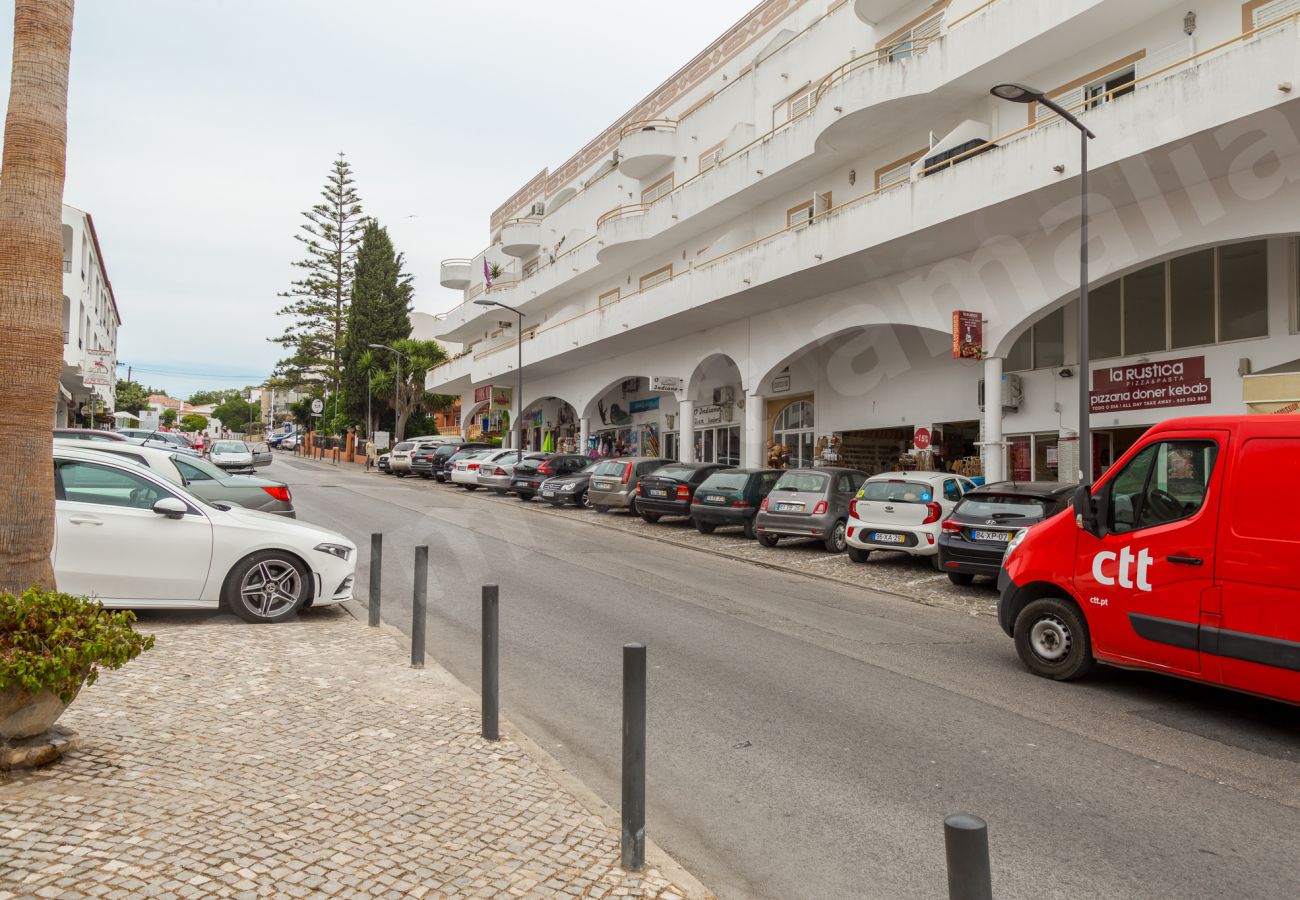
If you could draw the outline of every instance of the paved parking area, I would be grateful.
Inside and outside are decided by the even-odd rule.
[[[525,503],[512,495],[501,495],[481,489],[473,493],[473,498],[482,502],[507,504],[543,514],[560,516],[700,550],[901,596],[913,601],[977,615],[996,616],[997,592],[993,578],[977,578],[972,586],[960,587],[952,584],[945,574],[935,571],[930,563],[891,551],[874,552],[863,565],[852,562],[846,554],[828,553],[819,542],[786,539],[771,549],[743,537],[739,528],[720,529],[710,536],[699,533],[686,518],[668,518],[651,525],[639,517],[620,512],[602,514],[570,506],[558,507],[536,500]],[[460,488],[418,479],[402,479],[414,489],[462,492]]]
[[[665,860],[682,887],[653,868],[638,876],[620,869],[617,830],[585,807],[538,761],[542,753],[509,739],[491,744],[480,739],[476,698],[438,666],[409,669],[406,648],[389,629],[370,629],[338,608],[310,611],[291,623],[253,627],[218,613],[146,613],[139,627],[158,636],[155,649],[84,691],[61,720],[81,733],[84,747],[54,766],[0,780],[0,897],[294,897],[323,896],[675,898],[704,895],[697,882]]]

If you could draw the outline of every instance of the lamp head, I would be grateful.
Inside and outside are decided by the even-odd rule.
[[[991,93],[998,98],[1019,103],[1029,103],[1039,101],[1043,98],[1043,92],[1029,86],[1017,83],[1003,83],[995,86],[991,89]]]
[[[497,302],[492,300],[483,298],[473,301],[475,305],[494,307],[499,305]]]

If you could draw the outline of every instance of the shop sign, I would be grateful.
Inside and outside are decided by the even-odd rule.
[[[475,388],[474,397],[474,403],[479,404],[489,402],[492,391],[492,386],[488,385]]]
[[[654,391],[675,392],[683,389],[683,379],[675,376],[650,376],[650,390]]]
[[[512,395],[513,389],[509,387],[503,387],[493,386],[491,389],[491,398],[490,409],[494,411],[506,411],[512,408]]]
[[[776,376],[772,380],[772,387],[771,389],[773,393],[779,393],[788,392],[791,387],[791,376],[787,375]]]
[[[694,410],[693,421],[696,428],[720,425],[731,421],[732,417],[731,407],[715,404],[697,406]]]
[[[914,446],[919,450],[925,450],[930,447],[932,438],[931,432],[926,427],[919,427],[915,429],[914,438]]]
[[[1293,402],[1274,411],[1274,414],[1291,414],[1300,411],[1300,402]]]
[[[983,355],[983,318],[981,312],[957,310],[952,313],[952,359],[981,359]]]
[[[1094,371],[1089,411],[1097,413],[1202,404],[1211,402],[1211,381],[1205,375],[1205,357],[1199,356],[1120,366]]]
[[[83,369],[82,376],[83,383],[89,386],[108,386],[111,382],[110,378],[106,369],[88,368]]]
[[[629,413],[635,414],[655,410],[659,408],[660,402],[660,397],[653,397],[633,400],[629,402],[628,407]]]

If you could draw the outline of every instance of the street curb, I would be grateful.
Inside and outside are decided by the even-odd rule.
[[[540,745],[518,728],[505,716],[500,716],[500,732],[502,737],[515,743],[549,776],[591,814],[600,820],[616,835],[621,831],[621,818],[618,812]],[[652,840],[646,838],[646,868],[652,868],[686,891],[686,900],[717,900],[716,895],[705,887],[703,883]],[[449,685],[461,695],[462,700],[481,709],[481,695],[433,659],[426,659],[424,671]],[[368,628],[368,608],[355,599],[340,604],[359,625]],[[399,628],[381,620],[379,630],[394,640],[405,653],[408,637]]]

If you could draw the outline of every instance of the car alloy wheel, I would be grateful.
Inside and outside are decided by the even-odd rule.
[[[578,500],[578,505],[586,509],[590,510],[594,508],[590,497],[588,491],[583,491]]]
[[[846,522],[840,521],[835,523],[830,534],[824,542],[824,547],[828,552],[837,553],[843,552],[847,546],[846,531]]]
[[[236,568],[227,596],[230,605],[235,613],[247,621],[260,623],[281,621],[293,615],[306,600],[308,580],[300,564],[286,554],[269,550],[249,557]]]

